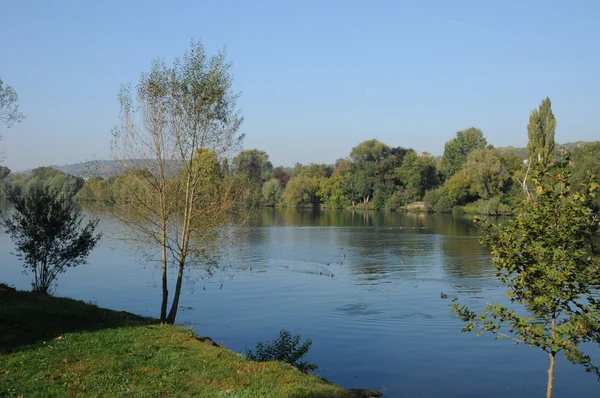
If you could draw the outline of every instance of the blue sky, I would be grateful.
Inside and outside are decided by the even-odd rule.
[[[333,161],[348,154],[351,148],[365,139],[376,138],[390,145],[442,154],[444,144],[459,130],[473,125],[482,129],[489,142],[497,146],[525,146],[528,113],[549,95],[558,121],[556,141],[600,140],[599,109],[600,78],[600,1],[582,1],[326,1],[24,1],[3,2],[0,29],[0,76],[19,92],[21,110],[27,117],[22,123],[2,132],[7,165],[15,171],[50,164],[62,164],[108,157],[111,128],[118,120],[117,94],[120,84],[137,81],[141,73],[149,70],[153,58],[162,57],[168,62],[185,52],[191,38],[201,39],[210,55],[226,44],[235,77],[234,89],[242,93],[239,104],[245,118],[242,130],[246,134],[245,147],[265,149],[275,165]]]

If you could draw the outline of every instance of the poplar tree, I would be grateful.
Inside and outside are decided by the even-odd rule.
[[[530,116],[527,128],[528,134],[527,157],[532,161],[540,162],[544,164],[548,164],[554,161],[555,155],[555,138],[556,120],[552,111],[550,98],[546,97],[542,102],[537,110],[532,110]]]

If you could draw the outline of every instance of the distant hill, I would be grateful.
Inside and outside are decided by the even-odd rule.
[[[107,177],[116,173],[117,169],[115,161],[111,160],[101,160],[97,161],[82,162],[71,164],[67,164],[63,166],[53,165],[49,166],[68,174],[81,177],[93,177],[98,176]]]
[[[89,161],[62,165],[64,166],[52,165],[48,166],[70,175],[87,178],[88,177],[93,177],[100,176],[106,178],[119,173],[119,169],[114,160],[98,160],[96,161]],[[128,162],[130,166],[134,166],[137,160],[132,160]],[[24,171],[24,173],[29,173],[33,170],[29,169]]]
[[[510,154],[514,154],[520,156],[524,159],[526,158],[526,147],[519,147],[508,146],[502,147],[495,148],[504,153]],[[595,141],[579,141],[575,142],[570,142],[563,144],[555,144],[556,150],[563,148],[569,152],[578,147],[594,142]]]

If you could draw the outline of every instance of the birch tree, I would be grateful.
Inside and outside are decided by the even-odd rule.
[[[231,64],[226,61],[224,50],[208,58],[200,41],[192,41],[190,48],[182,58],[176,58],[170,68],[161,60],[155,60],[149,73],[144,73],[135,87],[124,85],[119,92],[120,110],[120,124],[113,130],[112,153],[119,170],[119,193],[109,190],[111,196],[103,199],[113,215],[132,230],[134,238],[159,249],[162,293],[160,321],[171,324],[175,323],[184,277],[184,271],[191,266],[207,266],[214,262],[210,251],[223,243],[231,230],[230,213],[234,208],[238,187],[221,167],[222,160],[230,158],[239,151],[243,137],[238,131],[243,120],[236,104],[238,96],[232,90]],[[169,270],[172,265],[176,269],[174,292],[171,300]]]

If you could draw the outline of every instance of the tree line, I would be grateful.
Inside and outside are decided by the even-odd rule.
[[[412,203],[423,201],[426,211],[442,213],[463,213],[494,215],[510,215],[523,198],[521,186],[531,159],[553,161],[558,150],[554,140],[556,120],[552,112],[550,99],[546,98],[530,115],[526,158],[516,151],[493,147],[479,128],[471,127],[457,132],[455,136],[445,144],[443,155],[437,158],[426,152],[419,153],[410,148],[392,147],[375,139],[366,140],[355,146],[347,157],[338,160],[333,164],[296,164],[293,168],[273,167],[267,152],[257,149],[245,150],[230,158],[214,151],[211,155],[204,153],[205,162],[210,156],[215,179],[235,181],[236,186],[244,185],[244,192],[239,198],[248,205],[303,207],[317,207],[335,209],[399,210]],[[86,202],[99,200],[98,190],[104,191],[100,197],[121,197],[128,194],[124,188],[136,168],[144,169],[146,161],[138,161],[136,166],[107,178],[95,177],[85,180],[48,168],[37,168],[29,176],[21,173],[11,175],[7,168],[0,169],[3,193],[8,193],[40,185],[51,186],[65,193],[67,197]],[[576,190],[587,175],[600,173],[600,159],[595,155],[600,149],[600,141],[580,144],[571,149],[571,158],[574,164],[571,182]]]

